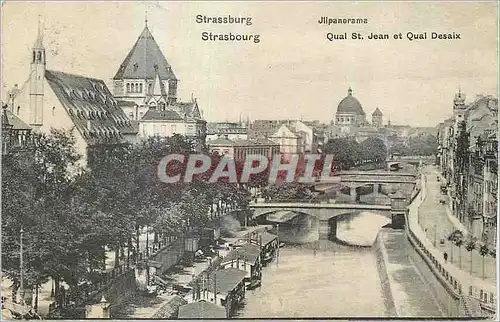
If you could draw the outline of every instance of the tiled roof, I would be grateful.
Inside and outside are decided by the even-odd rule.
[[[217,138],[217,139],[209,141],[208,142],[207,144],[210,146],[233,146],[234,144],[234,142],[228,139],[224,138]]]
[[[198,301],[200,302],[195,302],[179,307],[178,318],[183,319],[200,319],[215,318],[226,319],[226,310],[222,307],[210,302],[202,301]]]
[[[4,113],[5,113],[2,117],[2,122],[4,122],[4,117],[6,122],[8,122],[8,124],[12,125],[12,130],[31,130],[32,128],[15,115],[9,110],[8,109],[4,109]]]
[[[225,263],[230,262],[234,260],[238,260],[242,261],[246,260],[249,263],[255,263],[260,255],[260,247],[249,243],[246,243],[238,247],[230,252],[223,258],[222,262]]]
[[[228,268],[224,269],[218,270],[211,273],[209,279],[209,283],[205,284],[206,289],[213,291],[214,287],[214,279],[216,282],[217,293],[222,293],[226,294],[234,289],[238,284],[242,282],[246,275],[245,271],[234,268]]]
[[[235,140],[234,143],[235,146],[250,146],[269,145],[275,145],[279,146],[279,144],[272,141],[268,139],[264,138],[256,138],[254,139],[249,139],[245,140],[243,139]]]
[[[141,121],[156,120],[183,120],[184,118],[176,111],[169,109],[163,110],[165,111],[161,111],[154,109],[149,109],[144,115]]]
[[[132,106],[132,107],[136,105],[134,102],[130,101],[128,101],[118,100],[117,102],[118,106],[123,107],[128,107]]]
[[[374,115],[379,116],[383,116],[383,115],[379,108],[377,106],[376,110],[371,114]]]
[[[277,239],[277,236],[273,234],[266,232],[262,232],[258,234],[257,239],[260,243],[261,241],[263,245],[266,245],[273,241]]]
[[[176,102],[175,105],[179,111],[180,112],[187,115],[189,117],[191,117],[197,119],[201,119],[201,114],[199,110],[198,105],[196,101],[191,101],[193,102]]]
[[[133,133],[134,130],[129,120],[121,109],[105,84],[102,80],[64,73],[56,71],[46,70],[45,74],[46,80],[80,132],[88,144],[113,143],[123,142],[123,133]]]
[[[154,39],[147,26],[146,26],[131,50],[119,68],[113,79],[154,79],[157,72],[161,80],[176,79],[171,67],[168,63],[160,48]]]

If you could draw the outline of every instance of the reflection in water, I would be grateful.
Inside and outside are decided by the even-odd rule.
[[[308,216],[298,216],[293,219],[293,225],[280,224],[280,240],[301,245],[289,245],[280,249],[279,260],[271,262],[263,270],[261,287],[246,293],[245,306],[239,310],[237,317],[244,318],[297,317],[334,317],[387,316],[377,268],[375,254],[370,248],[361,249],[338,245],[329,241],[318,241],[318,221]],[[372,245],[381,226],[388,222],[387,218],[365,213],[353,218],[350,223],[339,221],[338,234],[343,240],[353,243],[360,241]],[[350,237],[354,240],[345,239]]]

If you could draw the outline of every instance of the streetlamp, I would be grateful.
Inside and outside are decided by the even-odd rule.
[[[278,243],[277,247],[276,260],[277,266],[279,262],[279,251],[280,247],[279,230],[279,224],[278,222],[276,226],[277,228],[277,245]]]
[[[24,271],[23,266],[24,268],[23,261],[23,237],[24,231],[22,227],[21,226],[20,233],[20,285],[21,301],[21,305],[24,305]]]

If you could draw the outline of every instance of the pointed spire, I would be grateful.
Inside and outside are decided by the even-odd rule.
[[[43,49],[43,26],[41,20],[41,15],[38,15],[38,33],[36,41],[33,48],[39,49]]]
[[[348,96],[352,96],[352,89],[349,85],[348,92]]]

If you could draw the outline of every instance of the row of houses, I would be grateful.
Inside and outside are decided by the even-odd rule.
[[[453,214],[465,225],[474,236],[495,246],[497,230],[498,174],[498,99],[492,96],[478,95],[469,103],[465,104],[466,95],[459,91],[454,97],[453,116],[438,125],[438,138],[439,146],[438,161],[441,172],[446,180],[443,184],[447,189],[452,201],[451,205]]]
[[[187,319],[228,318],[232,316],[237,309],[243,302],[245,298],[245,291],[260,286],[262,275],[262,267],[269,263],[276,254],[279,246],[277,236],[266,232],[252,233],[248,238],[241,239],[222,259],[215,270],[203,274],[195,281],[192,293],[192,298],[191,303],[179,307],[178,318]]]
[[[287,155],[309,153],[321,153],[322,146],[326,143],[328,138],[326,132],[322,129],[320,124],[297,120],[258,120],[251,122],[248,119],[247,122],[238,122],[209,123],[207,133],[207,146],[212,153],[216,153],[236,159],[243,159],[248,154],[256,154],[263,155],[267,157],[277,154]]]

